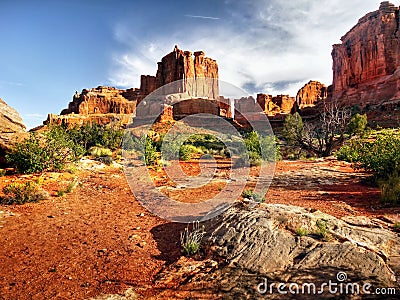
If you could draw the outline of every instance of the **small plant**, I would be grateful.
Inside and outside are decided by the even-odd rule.
[[[6,175],[6,170],[4,169],[0,169],[0,177],[2,177]]]
[[[396,222],[393,224],[393,228],[398,229],[400,230],[400,222]]]
[[[67,186],[65,189],[59,190],[56,192],[58,197],[63,197],[66,193],[70,193],[78,186],[79,182],[77,178],[74,178]]]
[[[79,182],[77,178],[74,178],[68,185],[66,189],[65,190],[66,193],[70,193],[78,186]]]
[[[394,174],[390,175],[389,176],[387,180],[383,180],[379,181],[379,185],[381,190],[381,200],[388,203],[395,204],[399,202],[400,200],[400,178],[397,173],[396,171]]]
[[[103,156],[96,159],[96,160],[107,165],[111,165],[113,162],[114,161],[112,157],[110,156]]]
[[[96,146],[94,146],[89,149],[89,153],[96,158],[112,156],[112,151],[110,149]]]
[[[30,181],[23,183],[12,183],[8,185],[3,188],[3,193],[8,196],[4,198],[3,197],[2,202],[6,204],[21,204],[29,202],[37,202],[48,198],[48,194],[41,188],[39,184]]]
[[[242,197],[253,201],[262,203],[265,202],[265,198],[263,194],[259,193],[254,193],[252,189],[248,189],[242,192]]]
[[[189,224],[181,234],[180,239],[182,248],[185,255],[193,255],[197,253],[200,248],[202,239],[203,238],[205,233],[204,229],[204,225],[200,227],[199,221],[197,221],[192,223],[192,231],[189,230]]]
[[[332,238],[331,237],[328,232],[327,221],[322,219],[318,219],[320,220],[317,220],[316,225],[318,228],[317,235],[319,235],[323,240],[328,241]]]
[[[302,227],[298,227],[296,230],[296,234],[299,236],[307,236],[308,234],[308,230],[306,228]]]
[[[66,192],[65,190],[59,190],[56,192],[57,196],[57,197],[61,197],[65,196]]]

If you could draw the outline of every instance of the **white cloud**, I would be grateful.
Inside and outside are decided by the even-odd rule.
[[[330,85],[332,78],[332,61],[331,56],[332,44],[340,42],[340,38],[356,24],[357,20],[370,11],[378,9],[380,1],[348,0],[333,1],[323,0],[318,1],[310,0],[286,1],[277,0],[253,1],[248,0],[238,3],[226,2],[231,18],[200,27],[187,27],[187,24],[183,24],[181,31],[173,32],[150,33],[145,41],[139,41],[127,30],[120,26],[116,30],[116,38],[128,45],[129,43],[142,46],[133,49],[128,53],[116,54],[115,59],[116,66],[110,76],[110,81],[117,86],[138,86],[138,81],[141,74],[155,74],[157,66],[156,62],[173,49],[175,42],[182,48],[193,51],[204,50],[208,56],[218,61],[220,79],[241,87],[252,87],[252,92],[264,92],[273,94],[288,93],[294,96],[299,88],[310,80],[318,80]]]
[[[215,17],[206,16],[194,15],[185,15],[183,16],[193,18],[208,19],[214,20],[218,20],[221,18]]]

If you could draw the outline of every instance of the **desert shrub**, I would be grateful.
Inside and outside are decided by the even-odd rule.
[[[36,173],[48,170],[62,170],[67,164],[78,160],[84,154],[84,149],[72,141],[61,126],[56,126],[40,135],[34,132],[30,133],[29,137],[15,146],[6,156],[7,161],[16,167],[19,172],[24,173]]]
[[[252,130],[246,137],[245,135],[244,141],[248,154],[250,161],[250,165],[255,166],[261,165],[262,161],[267,161],[271,162],[281,158],[280,149],[277,145],[277,141],[274,135],[267,135],[263,136]]]
[[[103,156],[96,158],[96,160],[107,165],[111,165],[114,161],[112,157],[113,156]]]
[[[4,169],[0,169],[0,177],[2,177],[6,175],[6,170]]]
[[[9,204],[21,204],[29,202],[37,202],[48,198],[48,194],[41,188],[39,184],[30,181],[23,183],[12,183],[8,185],[3,188],[3,193],[7,196],[0,200],[2,203]]]
[[[152,140],[148,137],[146,137],[145,142],[145,153],[144,157],[146,165],[158,165],[159,160],[159,156],[157,152],[156,146],[154,145]]]
[[[320,236],[323,240],[328,241],[332,238],[331,237],[328,231],[327,221],[322,219],[320,219],[316,221],[316,225],[318,229],[316,233],[316,234]]]
[[[112,156],[112,151],[110,149],[96,146],[94,146],[89,149],[89,153],[96,158],[103,157]]]
[[[121,147],[122,140],[124,136],[124,130],[119,126],[112,124],[104,125],[100,125],[96,123],[91,124],[86,122],[84,125],[77,125],[72,128],[66,130],[69,136],[75,143],[80,145],[87,150],[94,146],[98,146],[112,149],[113,150],[117,149]]]
[[[70,193],[78,186],[79,182],[78,178],[74,178],[71,182],[69,182],[66,188],[57,191],[57,196],[59,197],[63,197],[65,194]]]
[[[261,203],[265,202],[265,198],[263,194],[259,193],[254,193],[252,189],[247,189],[242,192],[242,197],[257,202]]]
[[[192,156],[192,154],[197,153],[201,153],[203,152],[195,147],[196,146],[184,144],[180,147],[179,158],[185,161],[189,160]]]
[[[394,174],[389,175],[388,179],[379,181],[379,185],[381,190],[381,200],[384,202],[395,204],[399,203],[400,199],[400,178],[397,173],[396,171]]]
[[[400,222],[396,222],[393,224],[393,228],[398,229],[400,229]]]
[[[360,143],[364,141],[357,139],[353,139],[355,140],[351,140],[348,144],[344,145],[338,150],[335,152],[335,156],[336,156],[338,160],[341,160],[353,163],[357,162],[359,158],[359,153]]]
[[[296,234],[299,236],[307,236],[308,234],[308,230],[306,228],[302,227],[298,227],[296,230]]]
[[[367,127],[368,121],[367,116],[366,114],[362,114],[356,113],[350,120],[347,126],[347,132],[352,135],[356,135],[360,137],[364,137],[368,132]]]
[[[388,179],[389,176],[400,171],[400,137],[396,136],[391,133],[387,134],[378,135],[373,141],[367,141],[359,143],[352,148],[357,152],[357,158],[355,161],[357,167],[373,172],[377,179]]]
[[[253,190],[251,189],[247,189],[242,192],[242,197],[250,199],[251,198],[253,194]]]
[[[300,115],[297,113],[287,116],[284,123],[283,135],[288,146],[292,147],[301,148],[314,155],[321,157],[329,156],[344,144],[348,140],[355,136],[362,137],[366,134],[367,119],[366,115],[355,114],[352,118],[350,109],[336,107],[334,104],[326,104],[322,112],[318,121],[304,123]]]
[[[201,244],[201,242],[205,234],[204,227],[204,226],[200,227],[199,222],[197,221],[193,223],[191,232],[189,229],[189,225],[185,228],[183,232],[181,232],[180,240],[182,248],[182,252],[183,251],[185,255],[193,255],[197,253],[200,248]]]
[[[294,115],[290,114],[285,118],[283,132],[283,136],[286,140],[289,146],[301,146],[301,142],[303,138],[304,132],[304,126],[303,121],[299,113],[297,111]]]

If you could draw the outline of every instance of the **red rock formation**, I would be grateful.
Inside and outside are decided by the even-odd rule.
[[[379,104],[388,100],[400,98],[400,53],[399,40],[400,36],[399,25],[399,8],[386,1],[381,3],[379,10],[369,13],[358,21],[357,25],[352,28],[346,35],[341,38],[342,43],[333,46],[332,56],[333,58],[333,100],[337,100],[346,105],[357,105],[362,108],[368,105]]]
[[[121,114],[131,114],[135,112],[136,106],[136,102],[134,90],[122,90],[112,87],[98,86],[97,88],[89,89],[91,90],[84,89],[80,95],[77,91],[73,97],[73,101],[69,103],[68,109],[63,110],[61,114],[63,115],[75,113],[76,114],[86,115],[93,114],[106,114],[110,113]],[[126,97],[132,97],[131,99],[127,99]]]
[[[182,51],[176,45],[173,51],[162,58],[161,62],[158,63],[158,69],[155,79],[155,87],[157,88],[178,80],[183,80],[179,85],[175,84],[169,93],[185,93],[194,98],[219,99],[218,74],[218,66],[215,60],[204,56],[204,51],[199,51],[194,53],[194,58],[190,51]]]
[[[140,89],[133,89],[121,90],[111,87],[100,86],[89,90],[84,89],[79,95],[77,91],[67,109],[61,112],[62,116],[50,115],[45,123],[50,124],[54,123],[58,124],[62,123],[70,125],[96,121],[102,124],[117,120],[123,124],[130,120],[126,115],[136,114],[136,107],[147,96],[162,87],[162,91],[157,93],[162,96],[164,103],[157,101],[147,101],[142,104],[138,117],[146,119],[162,113],[159,120],[167,121],[172,119],[172,115],[182,117],[186,115],[197,113],[206,113],[221,114],[228,118],[232,117],[229,103],[219,103],[218,66],[215,60],[205,57],[202,51],[195,52],[193,56],[190,51],[182,51],[176,45],[173,51],[162,58],[158,65],[157,76],[142,75]],[[176,102],[183,100],[192,99],[182,104]],[[212,102],[208,103],[201,100],[209,100]]]
[[[295,102],[295,98],[288,95],[277,95],[277,96],[272,98],[272,102],[278,106],[283,114],[289,114],[292,110]]]
[[[296,97],[296,101],[299,109],[302,109],[306,107],[310,107],[314,106],[317,101],[323,100],[327,99],[328,95],[328,88],[323,84],[317,81],[310,81],[302,87],[298,92]]]

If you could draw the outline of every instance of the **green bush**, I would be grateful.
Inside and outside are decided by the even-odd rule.
[[[198,150],[195,146],[191,145],[185,145],[185,144],[180,147],[179,158],[187,162],[190,158],[191,159],[193,153],[197,153],[198,151]]]
[[[261,203],[265,202],[265,198],[263,194],[258,193],[254,193],[252,189],[247,189],[242,192],[242,197],[257,202]]]
[[[357,152],[357,158],[355,161],[357,167],[369,171],[373,172],[377,179],[388,179],[390,175],[400,171],[400,138],[391,133],[387,134],[382,134],[377,136],[376,139],[371,142],[366,141],[359,143],[352,148]]]
[[[69,136],[74,142],[82,147],[87,150],[94,146],[98,146],[114,150],[121,147],[122,140],[124,136],[124,130],[119,126],[112,124],[104,125],[100,125],[96,123],[91,124],[86,122],[84,125],[76,125],[75,127],[65,130]]]
[[[266,161],[270,162],[275,161],[281,159],[280,148],[277,144],[277,141],[274,135],[260,136],[256,131],[252,131],[244,138],[244,142],[249,156],[250,161],[250,165],[257,166],[261,165],[262,161]]]
[[[148,136],[145,141],[145,161],[146,165],[151,166],[158,165],[159,161],[159,155],[158,155],[156,147],[153,142]]]
[[[8,185],[3,188],[3,193],[7,196],[0,201],[5,204],[21,204],[29,202],[37,202],[48,198],[48,194],[36,183],[29,181],[24,183],[12,183]]]
[[[6,170],[4,169],[0,169],[0,177],[2,177],[6,175]]]
[[[315,233],[320,236],[323,240],[328,241],[332,238],[331,237],[328,231],[327,221],[322,219],[318,219],[320,220],[317,220],[316,225],[318,229],[319,230]]]
[[[96,146],[94,146],[89,149],[89,153],[96,158],[103,157],[112,156],[112,151],[110,149]]]
[[[336,156],[338,160],[341,160],[353,163],[357,162],[359,159],[359,149],[361,140],[359,139],[354,139],[356,140],[351,140],[349,144],[345,145],[342,146],[339,150],[335,152],[335,156]]]
[[[364,137],[368,132],[366,129],[368,124],[367,115],[365,114],[362,115],[358,113],[356,113],[350,120],[348,125],[347,128],[348,133],[352,135],[356,135],[360,137]]]
[[[303,139],[304,131],[304,126],[303,121],[299,113],[297,111],[294,115],[290,114],[285,118],[283,132],[283,136],[287,142],[289,146],[300,146]]]
[[[41,135],[32,132],[27,139],[17,144],[6,156],[7,161],[16,167],[19,172],[28,174],[31,173],[37,173],[49,170],[57,171],[63,169],[67,164],[78,160],[84,153],[84,149],[80,146],[74,143],[69,137],[64,129],[60,126],[55,126]]]
[[[307,229],[303,227],[300,227],[296,229],[296,234],[299,236],[306,236],[308,235],[308,231]]]
[[[381,200],[384,202],[389,202],[387,203],[395,204],[399,203],[400,199],[400,178],[396,171],[396,173],[389,175],[388,179],[386,180],[381,180],[380,179],[379,184],[381,191]]]

